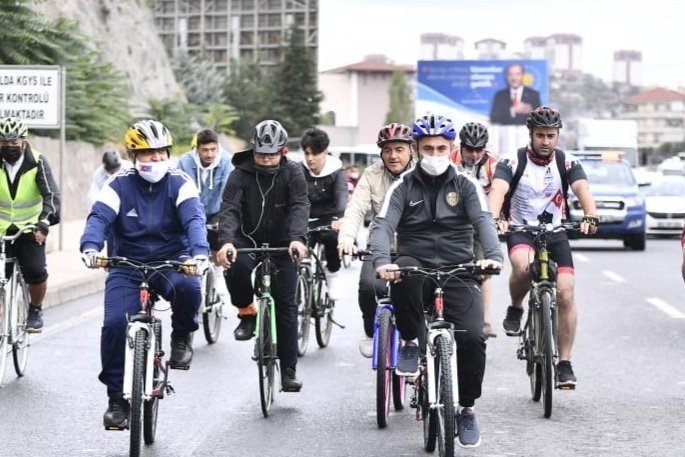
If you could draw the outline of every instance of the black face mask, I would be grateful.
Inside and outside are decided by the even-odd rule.
[[[22,150],[20,146],[2,146],[0,149],[0,158],[1,158],[11,164],[15,164],[22,154]]]
[[[259,166],[255,164],[255,168],[259,174],[270,176],[277,174],[280,169],[280,165],[273,167],[265,167]]]

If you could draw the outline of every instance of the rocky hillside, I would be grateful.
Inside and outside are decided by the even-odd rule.
[[[165,49],[155,30],[153,15],[145,0],[45,0],[35,2],[35,8],[49,20],[54,20],[61,16],[78,21],[81,32],[86,36],[92,38],[95,45],[103,51],[105,57],[121,72],[127,76],[132,95],[132,106],[139,112],[145,104],[146,98],[159,98],[181,96],[182,90],[175,80]]]

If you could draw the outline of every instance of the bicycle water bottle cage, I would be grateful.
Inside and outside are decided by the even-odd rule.
[[[148,324],[150,324],[153,322],[154,318],[142,312],[129,316],[129,322],[140,322]]]

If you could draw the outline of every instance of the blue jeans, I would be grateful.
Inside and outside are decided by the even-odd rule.
[[[119,393],[123,390],[123,379],[125,354],[127,315],[134,314],[140,311],[139,288],[142,278],[139,272],[126,268],[113,268],[109,273],[106,282],[103,325],[101,333],[101,358],[102,370],[98,379],[107,386],[108,394]],[[154,272],[149,279],[150,288],[172,304],[172,337],[184,337],[198,329],[196,316],[201,302],[201,286],[199,277],[190,277],[174,271]]]

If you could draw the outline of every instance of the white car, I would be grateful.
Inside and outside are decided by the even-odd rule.
[[[648,235],[680,235],[682,231],[685,218],[685,177],[679,176],[664,176],[661,179],[641,188],[641,193],[645,198],[647,214],[646,219],[646,227]]]

